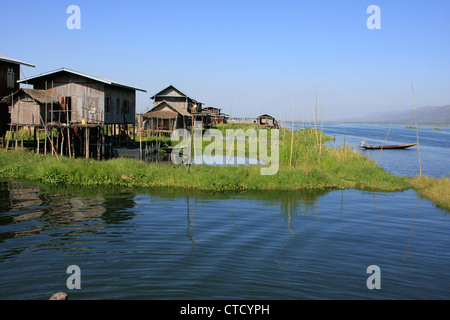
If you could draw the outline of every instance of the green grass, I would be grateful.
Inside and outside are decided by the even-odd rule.
[[[375,166],[373,161],[362,156],[350,148],[331,149],[324,146],[319,142],[329,139],[313,129],[294,132],[293,152],[291,161],[291,146],[292,132],[286,129],[280,129],[279,170],[277,174],[269,176],[261,175],[261,167],[256,165],[242,166],[213,166],[201,165],[188,167],[181,165],[158,164],[141,162],[130,159],[115,159],[104,161],[85,159],[71,159],[64,157],[57,158],[50,155],[35,155],[25,151],[0,151],[0,178],[34,180],[49,184],[60,184],[86,186],[119,186],[134,187],[179,188],[220,191],[270,190],[321,189],[331,188],[340,189],[352,188],[391,191],[403,190],[411,187],[405,179],[387,173],[383,168]],[[223,127],[218,130],[224,130],[228,127]],[[255,126],[248,126],[247,129]]]
[[[359,154],[355,149],[349,147],[329,148],[322,143],[330,138],[313,129],[294,131],[292,159],[291,154],[292,131],[282,127],[279,133],[279,172],[274,175],[261,176],[261,167],[256,165],[242,166],[215,166],[201,165],[188,167],[181,165],[150,163],[121,158],[103,161],[88,159],[71,159],[64,157],[57,158],[50,155],[36,155],[20,148],[16,151],[6,151],[0,148],[0,179],[26,179],[53,185],[70,185],[87,187],[98,186],[142,187],[165,189],[191,189],[217,192],[261,190],[284,190],[353,189],[383,191],[398,191],[412,188],[419,194],[433,202],[439,207],[450,210],[450,181],[447,177],[439,179],[426,177],[406,178],[393,175],[385,171],[382,167],[376,166],[374,161]],[[240,129],[247,130],[256,126],[232,124],[234,125],[219,125],[218,129],[224,134],[226,129]],[[168,137],[161,139],[170,145],[177,144]],[[146,137],[144,141],[150,143],[156,141],[156,137]],[[204,148],[210,143],[205,141],[202,146]],[[250,145],[246,140],[246,150]],[[224,151],[226,146],[224,141]]]
[[[416,192],[420,195],[428,199],[433,202],[439,207],[445,209],[450,210],[450,179],[446,177],[438,178],[434,178],[423,176],[409,179],[409,181]]]

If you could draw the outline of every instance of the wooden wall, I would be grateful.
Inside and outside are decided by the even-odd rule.
[[[8,95],[19,90],[19,84],[16,82],[19,80],[20,76],[20,65],[18,64],[9,63],[4,61],[0,61],[0,97],[3,97]],[[8,68],[13,68],[14,76],[14,87],[12,88],[8,88],[7,83],[8,72]]]
[[[52,77],[44,77],[33,80],[34,89],[46,89],[48,93],[58,97],[71,97],[71,122],[76,123],[81,123],[83,118],[86,119],[87,123],[98,123],[102,121],[104,106],[104,84],[84,77],[68,73],[60,73],[50,76]]]
[[[33,80],[34,89],[46,89],[47,84],[47,93],[60,97],[71,97],[71,123],[81,123],[83,118],[89,123],[120,124],[126,123],[131,124],[135,124],[136,100],[135,90],[106,84],[84,77],[66,72],[63,72]],[[109,109],[106,113],[105,106],[106,99],[109,99]],[[119,101],[119,107],[116,106]]]
[[[134,124],[136,120],[136,94],[135,90],[133,90],[115,86],[105,85],[105,99],[110,99],[110,108],[109,112],[105,112],[105,124]]]

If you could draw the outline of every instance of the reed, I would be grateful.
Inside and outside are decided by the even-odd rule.
[[[294,93],[293,91],[292,108],[292,125],[291,132],[292,130],[291,145],[290,156],[289,169],[291,169],[292,165],[293,146],[294,144]]]
[[[420,150],[419,137],[417,123],[417,118],[415,102],[414,87],[412,82],[412,94],[414,110],[415,121],[417,140],[418,157],[419,163],[419,175],[422,176],[421,163],[420,154]]]

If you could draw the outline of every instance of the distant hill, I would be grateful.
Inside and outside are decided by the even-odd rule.
[[[380,112],[357,118],[341,120],[343,122],[355,122],[378,123],[383,123],[406,124],[414,125],[415,121],[414,110],[406,110],[408,111],[388,112]],[[444,105],[446,106],[434,107],[421,107],[416,110],[417,116],[417,123],[420,125],[430,124],[437,125],[450,125],[450,105]]]

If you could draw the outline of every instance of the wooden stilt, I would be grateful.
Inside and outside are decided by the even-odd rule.
[[[85,155],[86,159],[89,158],[89,132],[87,127],[86,126],[85,133]]]
[[[39,135],[40,137],[39,128],[36,128],[37,138],[37,154],[41,153],[40,152],[40,142]]]
[[[36,140],[37,142],[36,137],[36,129],[37,129],[35,125],[33,132],[34,134],[33,141],[34,151],[36,154],[38,149],[37,148]]]
[[[18,146],[18,135],[19,135],[18,133],[19,129],[18,124],[16,124],[15,129],[15,136],[14,134],[15,141],[15,150],[17,150]]]

